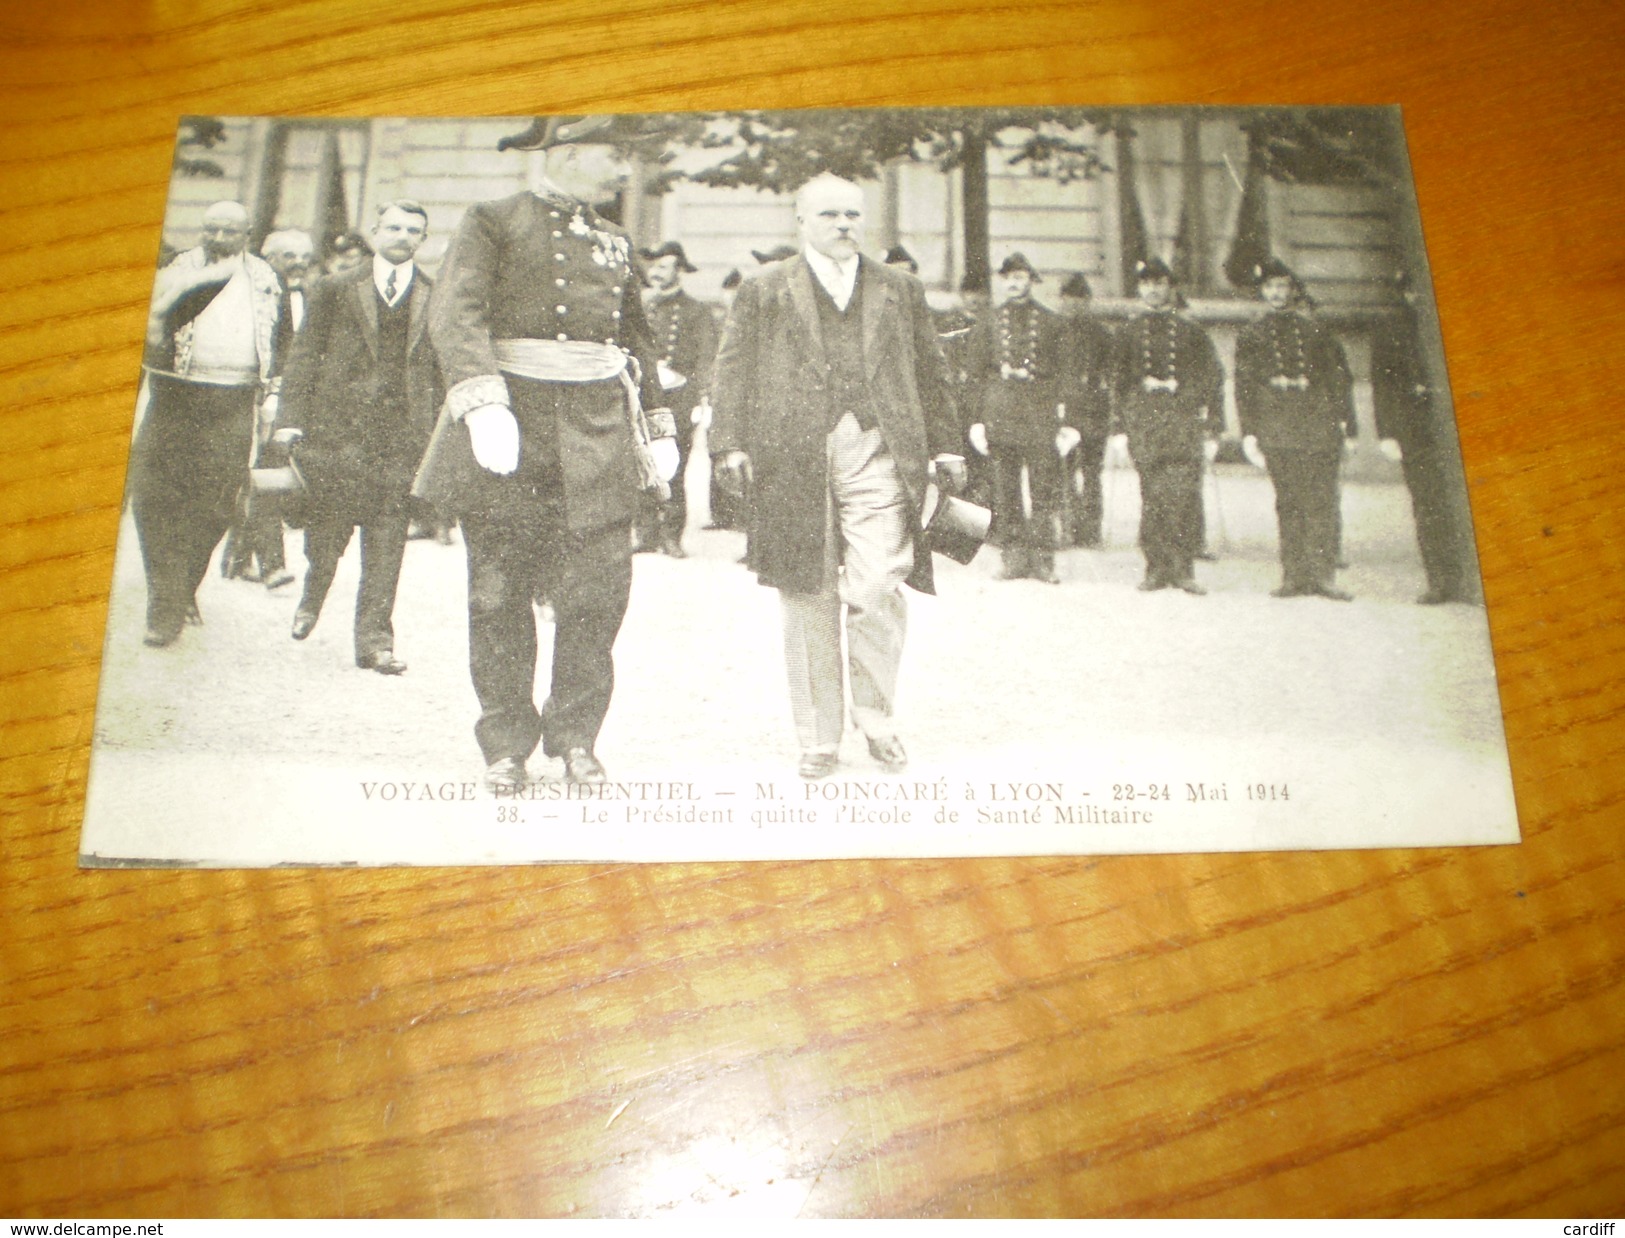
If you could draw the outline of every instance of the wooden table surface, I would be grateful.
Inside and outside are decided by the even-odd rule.
[[[1625,1206],[1625,923],[1619,854],[1625,799],[1625,551],[1616,536],[1625,462],[1618,383],[1625,270],[1620,69],[1625,7],[1601,2],[1300,0],[975,4],[904,0],[819,5],[567,0],[486,8],[427,0],[9,5],[1,21],[0,250],[0,725],[0,1214],[39,1216],[253,1214],[1177,1215],[1618,1214]],[[1525,842],[1495,849],[1089,859],[407,871],[79,872],[74,861],[144,312],[178,113],[508,114],[543,109],[1038,102],[1402,102],[1458,403]]]

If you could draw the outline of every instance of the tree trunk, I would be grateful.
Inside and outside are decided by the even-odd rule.
[[[966,281],[974,280],[979,288],[988,288],[991,279],[988,184],[988,139],[986,133],[977,128],[967,128],[963,133],[962,184],[963,210],[963,249]]]

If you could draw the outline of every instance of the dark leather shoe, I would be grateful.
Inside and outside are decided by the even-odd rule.
[[[179,631],[163,630],[149,626],[144,633],[143,644],[149,647],[165,647],[174,643],[179,637]]]
[[[187,626],[202,626],[204,621],[195,599],[189,605],[184,621]]]
[[[1203,596],[1207,595],[1207,590],[1191,577],[1173,582],[1173,587],[1195,596]]]
[[[835,753],[817,752],[807,752],[802,754],[798,766],[798,773],[802,778],[812,780],[826,777],[833,773],[839,762]]]
[[[486,788],[498,797],[516,795],[528,785],[529,780],[524,761],[517,757],[506,757],[490,764],[485,772],[484,781]]]
[[[1430,588],[1416,598],[1417,604],[1427,606],[1439,605],[1461,600],[1451,593],[1446,591]]]
[[[1147,592],[1156,591],[1169,587],[1166,581],[1150,577],[1147,577],[1140,582],[1137,587],[1138,591]]]
[[[661,550],[664,555],[677,559],[687,559],[687,553],[679,540],[673,538],[663,539]]]
[[[408,668],[405,662],[396,658],[391,651],[383,650],[366,656],[356,661],[359,668],[372,670],[383,675],[397,676],[405,673]]]
[[[586,784],[601,783],[607,781],[607,773],[604,767],[590,750],[584,747],[576,747],[568,749],[563,758],[565,767],[565,781],[569,783]]]
[[[901,771],[906,767],[908,758],[903,746],[897,737],[893,736],[885,739],[868,738],[868,748],[871,756],[888,772],[896,773]]]
[[[1046,584],[1060,584],[1060,578],[1055,568],[1053,561],[1034,561],[1029,572],[1030,578]]]
[[[1306,596],[1308,591],[1298,586],[1290,586],[1284,584],[1271,591],[1270,596],[1276,598],[1292,598]]]
[[[309,636],[316,624],[320,613],[301,607],[296,610],[291,629],[291,638],[297,641],[303,641]]]
[[[1024,553],[1006,550],[1001,557],[1001,563],[994,576],[999,580],[1012,580],[1028,578],[1030,570],[1029,560]]]
[[[1331,585],[1321,585],[1314,588],[1314,593],[1321,597],[1336,601],[1349,602],[1353,600],[1353,594]]]
[[[264,583],[267,590],[276,590],[294,582],[296,578],[293,573],[284,570],[280,570],[270,575],[265,579]]]

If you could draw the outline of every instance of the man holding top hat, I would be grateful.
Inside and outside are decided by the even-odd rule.
[[[1269,308],[1265,315],[1242,331],[1237,340],[1235,387],[1243,434],[1254,438],[1264,456],[1275,492],[1283,579],[1273,597],[1318,596],[1346,602],[1352,596],[1335,585],[1340,527],[1338,476],[1343,443],[1354,426],[1351,377],[1341,344],[1326,328],[1295,308],[1302,289],[1293,272],[1277,258],[1254,267],[1259,294]]]
[[[447,389],[446,404],[418,478],[418,494],[440,499],[462,519],[468,556],[471,673],[481,710],[475,733],[487,764],[486,785],[497,794],[516,794],[528,781],[526,761],[540,742],[546,756],[562,758],[568,782],[600,782],[607,776],[593,750],[614,686],[612,647],[628,605],[631,575],[631,528],[644,490],[659,490],[675,461],[674,443],[626,232],[593,210],[616,195],[628,180],[632,152],[655,139],[635,118],[600,116],[537,117],[529,131],[499,142],[499,149],[534,151],[532,190],[470,207],[456,230],[431,298],[428,324]],[[533,701],[538,638],[531,598],[543,591],[557,613],[549,696],[540,712]],[[464,429],[472,462],[456,448]]]
[[[717,342],[716,322],[710,307],[688,294],[682,287],[682,276],[697,269],[689,262],[681,243],[674,240],[642,253],[649,290],[644,306],[657,354],[659,382],[676,421],[677,470],[670,482],[670,498],[663,501],[652,495],[645,495],[646,509],[638,528],[641,549],[656,549],[673,558],[687,557],[682,545],[687,518],[684,472],[695,434],[694,414],[708,388]]]
[[[844,681],[849,674],[851,711],[874,759],[888,772],[900,771],[908,760],[893,723],[893,703],[906,623],[903,582],[928,593],[933,587],[930,554],[920,543],[920,508],[933,468],[946,488],[957,489],[964,476],[950,381],[921,283],[916,277],[861,256],[864,198],[859,185],[824,173],[802,187],[795,202],[803,249],[743,284],[724,327],[713,390],[712,452],[719,467],[735,477],[753,476],[747,561],[762,583],[780,590],[788,680],[803,778],[824,778],[836,768],[847,703]],[[847,657],[842,656],[843,604]]]
[[[1032,297],[1032,285],[1041,277],[1024,255],[1015,252],[1006,258],[997,273],[1004,282],[1005,298],[996,311],[972,329],[969,382],[980,388],[981,416],[969,429],[972,447],[992,460],[995,539],[1002,552],[1001,579],[1031,578],[1058,584],[1055,563],[1063,504],[1062,456],[1078,443],[1077,430],[1067,427],[1063,441],[1059,408],[1066,342],[1061,318]],[[1023,502],[1022,477],[1025,472],[1032,507],[1029,515]]]
[[[1162,260],[1154,258],[1136,263],[1136,287],[1144,312],[1116,333],[1114,384],[1127,431],[1130,453],[1139,474],[1142,504],[1140,542],[1147,565],[1141,591],[1175,588],[1197,596],[1207,591],[1195,581],[1193,563],[1201,548],[1201,493],[1206,437],[1217,433],[1222,405],[1222,372],[1215,348],[1204,330],[1178,313],[1172,272]]]

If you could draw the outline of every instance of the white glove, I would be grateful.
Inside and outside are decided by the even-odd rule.
[[[487,404],[472,410],[463,417],[475,459],[482,467],[495,474],[510,475],[517,469],[519,456],[519,434],[516,420],[507,405]]]
[[[969,428],[968,435],[969,442],[979,455],[985,456],[989,455],[989,446],[985,426],[982,422],[972,424]]]
[[[260,420],[262,425],[269,426],[275,424],[279,412],[280,398],[276,393],[266,396],[260,408]]]
[[[1058,428],[1055,439],[1056,447],[1059,455],[1064,458],[1081,442],[1081,434],[1075,427],[1063,425]]]
[[[1252,435],[1245,435],[1242,441],[1243,453],[1251,463],[1260,468],[1267,467],[1267,461],[1258,444],[1256,436]]]
[[[675,438],[665,437],[652,440],[649,444],[649,450],[657,473],[662,481],[669,482],[675,477],[680,463],[680,454]]]

